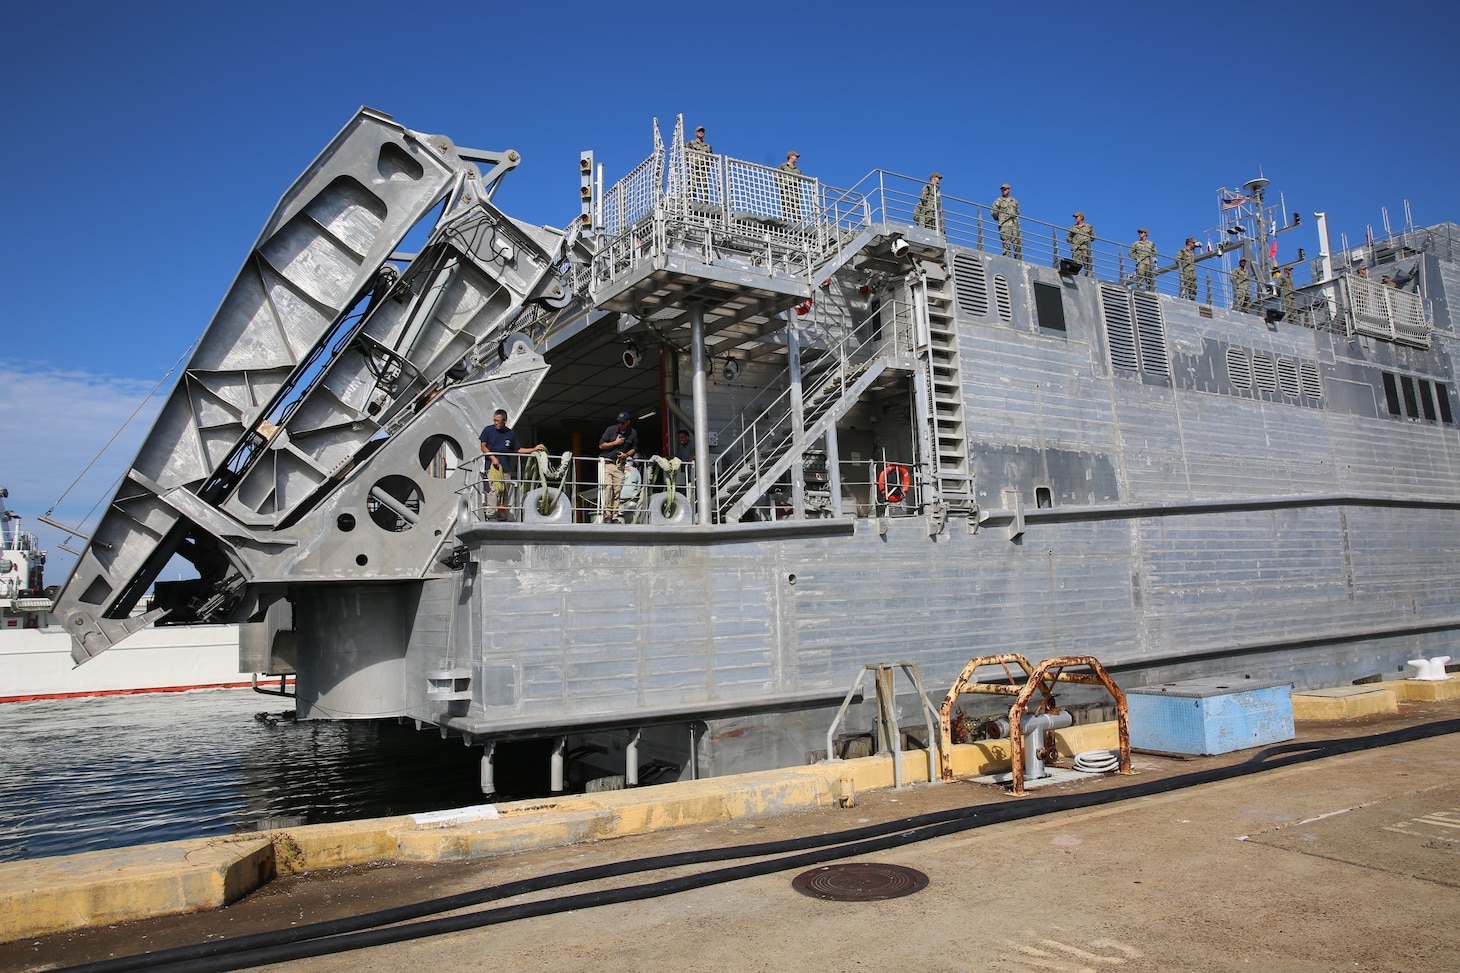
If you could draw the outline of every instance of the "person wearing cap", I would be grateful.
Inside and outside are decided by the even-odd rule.
[[[1193,237],[1188,237],[1176,257],[1176,263],[1179,273],[1179,298],[1195,301],[1197,288],[1196,263],[1195,249],[1198,243]]]
[[[778,167],[777,180],[782,206],[783,217],[789,222],[798,223],[802,221],[801,194],[801,171],[797,165],[800,153],[793,151],[789,151],[783,164]]]
[[[698,126],[695,131],[695,138],[685,143],[686,156],[693,193],[697,199],[709,200],[709,180],[711,161],[709,157],[713,152],[713,148],[705,139],[705,126]]]
[[[1004,255],[1022,259],[1022,237],[1019,219],[1019,205],[1017,200],[1010,195],[1010,184],[1001,184],[1001,194],[991,207],[992,213],[998,224]]]
[[[1291,275],[1291,268],[1285,269],[1276,266],[1274,281],[1277,293],[1282,299],[1284,316],[1290,321],[1296,320],[1297,311],[1295,288]]]
[[[615,424],[608,427],[600,438],[599,456],[603,470],[603,479],[605,494],[603,506],[605,522],[620,523],[619,504],[625,477],[625,465],[633,460],[637,447],[637,434],[630,424],[632,419],[628,412],[622,411],[616,415]]]
[[[934,172],[929,175],[928,183],[923,187],[919,201],[914,210],[914,224],[936,231],[943,231],[943,218],[941,202],[940,184],[942,176],[939,172]]]
[[[1154,290],[1154,268],[1157,252],[1155,245],[1149,239],[1147,228],[1141,228],[1137,231],[1140,238],[1129,247],[1129,254],[1135,265],[1134,284],[1137,289]]]
[[[1239,258],[1237,267],[1230,273],[1229,278],[1233,294],[1233,310],[1245,313],[1250,313],[1252,302],[1250,287],[1252,280],[1252,275],[1247,266],[1247,258]]]
[[[1087,276],[1092,275],[1092,245],[1095,234],[1094,227],[1086,222],[1084,211],[1073,213],[1075,222],[1067,232],[1067,243],[1071,249],[1071,259],[1081,265],[1081,273]]]

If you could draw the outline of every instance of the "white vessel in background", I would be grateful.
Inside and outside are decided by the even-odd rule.
[[[244,686],[251,685],[252,675],[240,673],[238,625],[183,625],[145,628],[119,644],[100,664],[77,667],[70,656],[71,637],[52,619],[53,592],[47,592],[42,578],[47,553],[39,549],[35,535],[22,530],[19,515],[7,509],[0,513],[0,703],[43,699]],[[0,501],[9,495],[0,487]]]

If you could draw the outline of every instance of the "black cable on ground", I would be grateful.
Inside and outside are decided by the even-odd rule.
[[[504,884],[342,919],[68,967],[58,973],[116,973],[144,969],[178,973],[214,973],[405,941],[579,909],[646,899],[866,854],[984,826],[1138,798],[1305,763],[1319,759],[1459,732],[1460,720],[1446,720],[1363,737],[1278,745],[1258,752],[1243,763],[1099,790],[950,809],[831,834],[659,856],[579,869]],[[560,897],[402,925],[397,924],[518,895],[612,877],[702,863],[774,855],[779,857],[650,883]]]

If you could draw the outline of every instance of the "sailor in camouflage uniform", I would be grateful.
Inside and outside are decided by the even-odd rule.
[[[914,224],[936,231],[941,231],[943,227],[943,219],[940,190],[941,174],[937,172],[930,173],[928,184],[923,188],[919,201],[914,210]]]
[[[1179,273],[1179,298],[1195,301],[1197,286],[1195,249],[1198,241],[1188,236],[1183,247],[1176,256],[1176,262]]]
[[[1022,239],[1019,218],[1019,205],[1016,199],[1010,195],[1010,184],[1002,184],[1001,195],[992,205],[992,213],[998,223],[1004,254],[1022,260]]]
[[[1148,238],[1148,230],[1141,227],[1138,231],[1140,238],[1129,247],[1129,254],[1135,264],[1134,283],[1137,289],[1154,290],[1154,266],[1157,253],[1155,246]]]
[[[1284,317],[1290,321],[1296,320],[1297,309],[1295,289],[1291,274],[1291,268],[1284,270],[1279,270],[1275,280],[1277,292],[1282,300]]]
[[[713,152],[713,148],[705,139],[705,128],[699,125],[694,139],[685,143],[686,156],[692,188],[695,197],[702,200],[709,200],[709,180],[711,161],[709,157]]]
[[[1250,313],[1252,301],[1250,287],[1252,280],[1252,273],[1248,270],[1246,258],[1240,258],[1237,266],[1230,274],[1230,281],[1233,293],[1233,310],[1245,313]]]
[[[1095,234],[1093,226],[1085,222],[1085,213],[1077,212],[1073,215],[1076,222],[1067,230],[1067,243],[1071,249],[1071,259],[1081,265],[1081,273],[1087,276],[1092,275],[1092,245]]]
[[[787,221],[798,223],[802,221],[801,199],[801,171],[797,165],[799,153],[791,150],[787,155],[786,162],[779,166],[777,179],[782,205],[783,216]]]

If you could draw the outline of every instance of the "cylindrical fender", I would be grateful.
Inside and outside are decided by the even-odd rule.
[[[573,513],[568,495],[561,490],[539,487],[529,492],[524,499],[522,507],[523,523],[543,523],[562,524],[571,522]],[[540,509],[540,503],[546,495],[552,495],[555,501],[555,505],[550,513],[543,514]]]
[[[665,508],[670,495],[666,491],[651,495],[649,499],[649,508],[650,522],[655,525],[686,525],[693,522],[693,512],[688,498],[682,494],[676,494],[673,513],[666,513]]]

